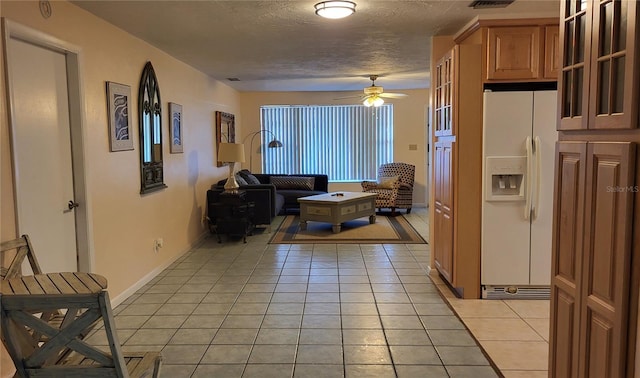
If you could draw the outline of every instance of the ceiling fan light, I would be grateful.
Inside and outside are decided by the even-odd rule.
[[[372,107],[370,106],[378,107],[384,104],[384,100],[380,97],[376,96],[371,96],[367,98],[363,101],[363,105],[367,107]]]
[[[315,13],[320,16],[325,18],[334,19],[338,19],[347,17],[354,13],[355,13],[356,3],[349,1],[323,1],[315,4]]]

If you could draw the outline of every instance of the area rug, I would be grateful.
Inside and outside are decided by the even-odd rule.
[[[401,215],[393,217],[377,216],[375,224],[369,224],[369,217],[364,217],[343,223],[341,231],[337,233],[332,233],[332,225],[328,223],[311,221],[307,223],[307,229],[303,231],[299,229],[299,215],[287,215],[270,240],[269,244],[320,244],[324,243],[357,244],[426,244],[424,240],[405,218]]]

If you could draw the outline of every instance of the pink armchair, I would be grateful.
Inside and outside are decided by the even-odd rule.
[[[376,206],[378,209],[385,208],[390,208],[392,213],[395,214],[395,208],[406,209],[407,214],[411,213],[413,189],[415,173],[415,166],[407,163],[387,163],[380,166],[378,170],[378,182],[364,181],[361,184],[364,192],[374,193],[378,194],[376,201]]]

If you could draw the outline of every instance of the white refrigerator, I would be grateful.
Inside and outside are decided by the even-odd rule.
[[[557,106],[555,90],[539,91],[510,91],[500,92],[484,91],[483,146],[483,196],[482,217],[481,272],[482,296],[487,299],[548,298],[551,273],[551,250],[553,199],[554,157],[555,143],[557,139],[556,122]]]

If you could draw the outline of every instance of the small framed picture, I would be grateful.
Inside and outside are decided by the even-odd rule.
[[[131,98],[131,90],[129,86],[112,82],[107,82],[107,98],[110,140],[110,151],[121,151],[134,149],[129,113]]]
[[[169,105],[169,110],[171,122],[169,124],[170,130],[170,153],[183,153],[182,121],[182,106],[178,104],[170,102]]]

